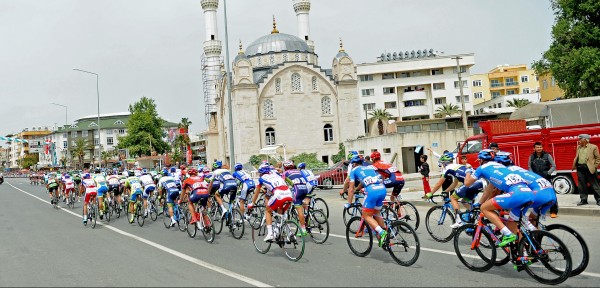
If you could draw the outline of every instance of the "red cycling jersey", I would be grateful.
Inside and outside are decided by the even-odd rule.
[[[202,195],[203,194],[209,195],[209,187],[208,182],[204,181],[204,177],[198,176],[194,176],[187,178],[183,183],[183,189],[185,190],[189,187],[192,191],[192,193],[198,194]]]
[[[389,163],[380,160],[373,163],[373,166],[377,168],[377,172],[385,179],[390,178],[391,174],[395,174],[396,178],[396,180],[404,180],[402,174],[396,167]]]

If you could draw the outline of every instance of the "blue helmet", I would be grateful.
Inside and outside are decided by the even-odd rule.
[[[84,173],[82,178],[85,179],[91,179],[91,175],[88,173]]]
[[[237,171],[238,171],[243,169],[243,164],[241,163],[236,163],[234,166],[234,170]]]
[[[356,155],[352,157],[350,161],[351,164],[357,163],[360,164],[364,161],[363,160],[360,156]]]
[[[298,164],[298,169],[305,169],[306,167],[306,163],[302,162]]]
[[[512,160],[511,158],[512,154],[508,152],[500,152],[495,155],[494,160],[495,161],[505,165],[506,166],[512,165]]]
[[[478,154],[478,159],[479,159],[486,161],[490,161],[494,159],[494,151],[490,149],[483,149],[485,150],[481,150]]]
[[[350,151],[348,155],[347,154],[347,159],[350,160],[355,156],[359,155],[358,154],[358,152],[356,151]]]
[[[218,161],[214,162],[212,166],[214,170],[215,169],[219,169],[222,168],[222,161]]]
[[[258,169],[258,173],[261,174],[263,174],[270,173],[271,169],[270,165],[266,164],[261,164]]]
[[[176,171],[176,167],[171,167],[170,170],[171,173],[175,173]]]
[[[165,167],[162,171],[162,175],[164,176],[168,176],[169,174],[169,170],[166,168]]]

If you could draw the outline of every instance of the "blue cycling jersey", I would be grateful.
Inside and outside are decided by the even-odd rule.
[[[466,174],[470,169],[471,168],[467,168],[465,165],[459,164],[450,164],[446,166],[446,170],[444,174],[444,177],[451,177],[458,180],[459,182],[464,183],[464,181]]]
[[[371,185],[376,186],[381,186],[382,188],[386,188],[383,184],[383,180],[378,172],[377,172],[375,167],[371,165],[372,166],[360,166],[354,167],[350,173],[349,178],[350,181],[357,181],[357,180],[361,182],[365,188]]]
[[[300,170],[300,171],[307,183],[313,186],[317,186],[318,185],[318,181],[312,171],[305,169]]]
[[[521,176],[525,180],[527,185],[531,190],[536,191],[540,191],[544,189],[553,188],[551,182],[544,178],[532,172],[515,165],[507,167],[508,169]]]
[[[250,174],[243,170],[238,170],[240,171],[236,171],[232,174],[236,180],[240,181],[242,183],[246,183],[246,184],[249,188],[253,188],[255,187],[255,183],[253,179],[251,178]]]
[[[477,168],[473,174],[473,177],[478,179],[482,177],[489,181],[489,183],[493,185],[502,191],[505,192],[509,191],[510,187],[519,184],[527,185],[527,181],[521,176],[519,174],[512,171],[503,165],[493,161],[491,161],[484,164]]]

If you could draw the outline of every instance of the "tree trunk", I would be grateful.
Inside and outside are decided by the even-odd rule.
[[[383,135],[384,133],[384,127],[383,122],[382,120],[378,120],[378,129],[379,135]]]

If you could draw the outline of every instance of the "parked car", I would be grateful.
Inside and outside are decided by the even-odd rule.
[[[345,179],[347,174],[348,165],[346,161],[340,161],[330,167],[326,170],[320,172],[316,172],[314,176],[318,176],[317,181],[318,179],[318,187],[322,189],[332,189],[334,185],[343,185]]]

